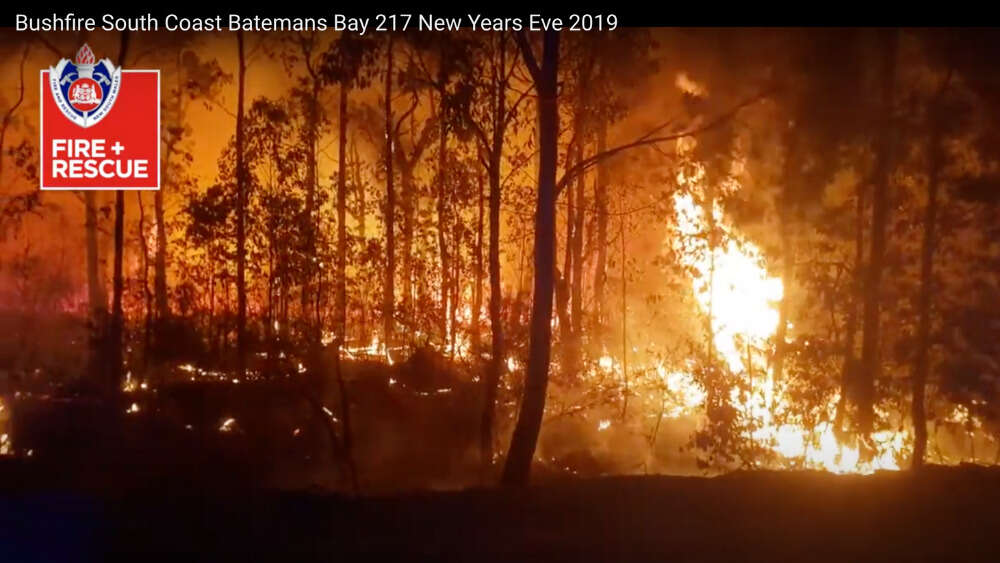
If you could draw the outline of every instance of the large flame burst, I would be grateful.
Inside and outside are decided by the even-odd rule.
[[[696,163],[676,175],[680,189],[673,197],[676,227],[671,243],[682,264],[692,272],[691,289],[701,315],[708,320],[712,349],[733,375],[743,378],[741,389],[733,388],[728,397],[729,405],[745,414],[750,420],[745,438],[772,451],[780,466],[819,469],[840,473],[854,472],[868,473],[881,469],[896,469],[907,437],[902,432],[878,432],[873,437],[879,449],[872,459],[862,460],[857,447],[839,442],[832,427],[837,401],[836,395],[823,407],[826,421],[812,427],[781,421],[779,414],[789,412],[792,406],[782,387],[776,383],[765,351],[771,349],[779,320],[777,305],[784,296],[782,279],[768,275],[760,249],[729,226],[718,201],[697,202],[705,196],[705,174],[703,165]],[[691,374],[670,373],[670,386],[688,388],[683,397],[705,397],[694,390],[700,385]],[[702,405],[687,404],[676,411],[694,415]],[[731,178],[722,190],[732,193],[741,187]],[[712,217],[707,215],[710,206]]]

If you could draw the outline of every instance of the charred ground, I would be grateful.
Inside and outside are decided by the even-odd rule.
[[[919,473],[880,473],[869,476],[837,476],[813,472],[745,472],[716,478],[644,477],[581,479],[516,490],[475,490],[382,497],[352,498],[305,492],[283,492],[175,481],[168,486],[138,488],[106,496],[69,491],[40,493],[26,484],[42,485],[28,465],[16,461],[4,464],[0,553],[10,561],[106,560],[108,556],[187,558],[197,559],[291,557],[298,560],[325,558],[508,561],[517,559],[595,561],[603,560],[750,561],[945,561],[990,560],[1000,519],[995,508],[1000,500],[1000,472],[973,466],[953,468],[929,467]],[[58,543],[50,540],[53,531],[61,534]]]

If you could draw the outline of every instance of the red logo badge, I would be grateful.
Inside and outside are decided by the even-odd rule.
[[[159,189],[160,177],[160,91],[158,70],[125,70],[115,67],[108,58],[98,60],[86,43],[78,51],[74,60],[63,59],[55,66],[40,72],[40,127],[41,190],[84,190]]]

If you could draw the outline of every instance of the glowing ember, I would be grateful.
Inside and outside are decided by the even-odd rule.
[[[598,363],[599,367],[606,372],[610,372],[614,367],[615,362],[612,357],[606,354],[599,358]]]
[[[508,371],[513,372],[517,372],[520,368],[520,364],[513,356],[509,356],[506,360],[506,364]]]

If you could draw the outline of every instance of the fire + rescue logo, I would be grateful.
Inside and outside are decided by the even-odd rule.
[[[78,49],[73,60],[63,58],[56,65],[41,71],[40,96],[40,148],[41,170],[40,187],[44,190],[88,190],[159,189],[160,177],[160,95],[158,70],[122,70],[106,58],[99,60],[89,45],[85,44]]]

